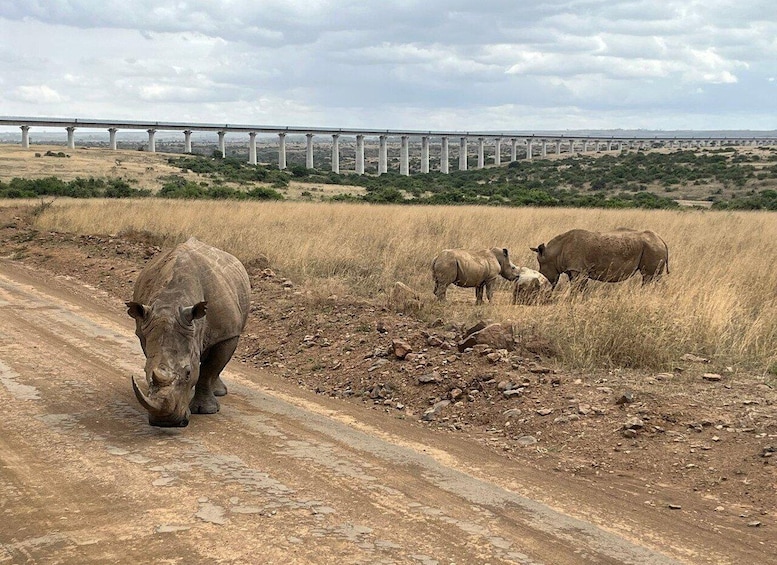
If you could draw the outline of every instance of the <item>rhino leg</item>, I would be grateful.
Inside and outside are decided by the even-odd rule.
[[[485,287],[487,299],[488,299],[489,303],[491,303],[493,298],[493,290],[495,279],[491,279],[485,283]]]
[[[216,396],[224,396],[229,392],[225,384],[221,378],[221,376],[218,376],[213,386],[213,394]]]
[[[190,411],[195,414],[211,414],[219,411],[219,404],[216,398],[216,393],[220,379],[220,374],[233,355],[238,343],[238,337],[234,337],[211,346],[203,355],[201,359],[199,379],[195,388],[195,394],[190,404]],[[226,387],[220,382],[225,392]]]
[[[446,296],[447,288],[449,283],[444,283],[435,280],[435,286],[434,293],[439,301],[446,301]]]
[[[482,284],[477,285],[475,290],[476,298],[476,305],[480,305],[483,304],[483,293],[485,285],[485,283],[480,283]]]

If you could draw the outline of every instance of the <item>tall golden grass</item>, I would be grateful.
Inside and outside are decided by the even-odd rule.
[[[670,369],[684,352],[711,357],[720,364],[774,372],[777,359],[777,218],[773,213],[729,213],[691,210],[668,211],[553,209],[467,207],[423,207],[279,202],[259,203],[144,200],[140,201],[85,201],[61,203],[48,208],[36,219],[41,229],[86,233],[118,233],[130,230],[151,231],[169,244],[194,236],[248,261],[261,254],[268,257],[272,267],[314,294],[347,292],[363,296],[378,296],[399,280],[420,291],[427,299],[423,314],[465,323],[480,318],[512,321],[520,334],[541,336],[556,345],[561,363],[578,368],[624,367]],[[623,227],[658,231],[670,247],[670,274],[654,285],[642,286],[637,278],[621,284],[593,284],[584,295],[558,288],[556,301],[544,306],[511,306],[507,282],[498,288],[494,304],[475,307],[473,289],[450,289],[448,304],[433,303],[430,263],[441,248],[508,246],[514,263],[536,268],[536,258],[529,248],[575,226],[600,231]]]

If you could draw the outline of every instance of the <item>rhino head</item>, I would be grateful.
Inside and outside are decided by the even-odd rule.
[[[501,276],[510,281],[516,280],[520,274],[520,268],[511,262],[509,255],[509,252],[507,248],[494,248],[492,251],[496,257],[500,265],[500,272]]]
[[[555,258],[550,257],[546,245],[542,243],[535,247],[530,247],[530,250],[537,254],[539,268],[539,272],[549,280],[553,288],[556,286],[560,277],[561,273],[557,268]]]
[[[128,314],[136,320],[136,332],[146,358],[145,369],[148,393],[143,392],[133,376],[132,381],[135,394],[140,404],[149,412],[148,420],[151,425],[165,427],[184,427],[188,425],[190,414],[189,405],[194,395],[194,389],[199,377],[201,345],[201,333],[193,322],[206,314],[206,302],[200,302],[192,306],[149,306],[134,302],[127,302]]]

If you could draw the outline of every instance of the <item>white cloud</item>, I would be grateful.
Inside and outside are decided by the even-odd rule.
[[[42,104],[63,102],[66,99],[56,91],[46,85],[27,85],[18,87],[13,91],[20,100],[26,102],[42,103]]]

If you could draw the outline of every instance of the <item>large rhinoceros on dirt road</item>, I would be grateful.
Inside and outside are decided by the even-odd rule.
[[[232,255],[191,238],[187,241],[154,257],[141,272],[135,284],[133,300],[127,303],[128,314],[136,320],[136,333],[146,357],[145,369],[148,393],[143,393],[133,377],[132,384],[138,401],[148,412],[150,425],[169,427],[187,427],[191,413],[210,414],[220,410],[216,396],[225,395],[227,391],[219,375],[234,353],[249,312],[250,282],[244,266]]]
[[[643,276],[643,283],[651,281],[664,272],[669,273],[668,254],[668,246],[657,234],[649,230],[639,231],[628,229],[620,229],[613,232],[601,233],[579,229],[575,229],[556,236],[549,242],[530,249],[537,254],[539,270],[555,287],[562,273],[566,273],[571,281],[592,279],[605,282],[617,282],[625,280],[638,272]]]
[[[434,260],[432,264],[433,277],[435,284],[434,293],[439,300],[445,300],[447,288],[450,284],[467,288],[476,287],[476,304],[482,304],[484,287],[489,303],[492,299],[494,283],[499,275],[508,280],[514,280],[518,275],[518,268],[510,261],[508,249],[503,248],[494,248],[490,249],[445,249]]]

